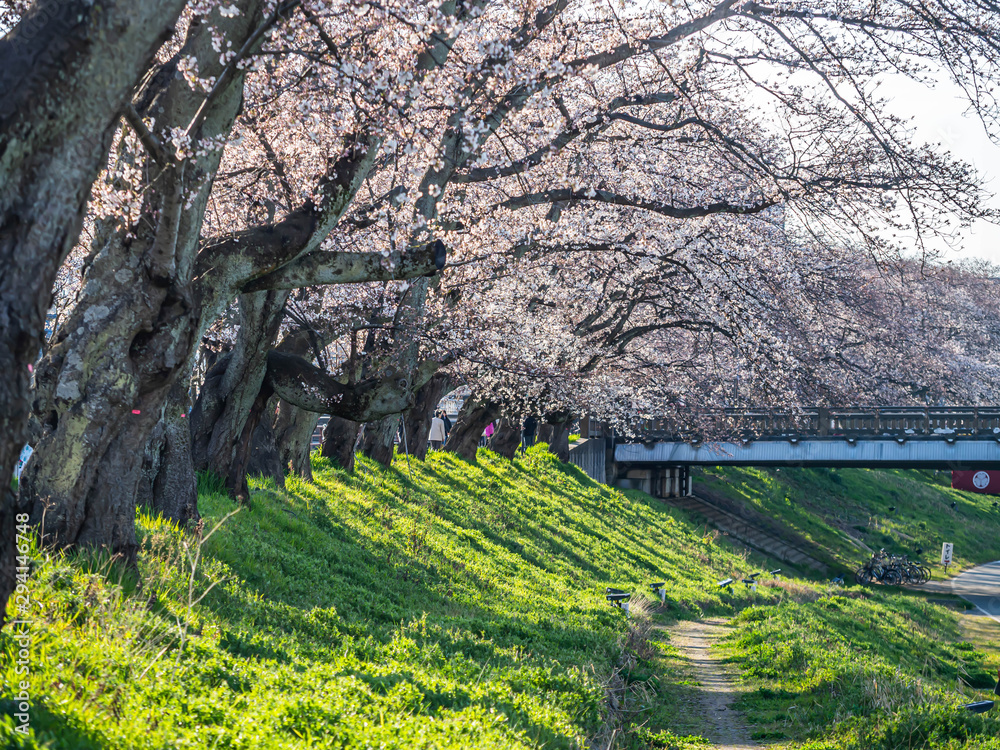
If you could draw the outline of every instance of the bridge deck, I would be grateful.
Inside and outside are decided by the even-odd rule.
[[[696,421],[699,426],[684,427],[676,422],[656,419],[635,424],[635,429],[646,441],[690,439],[700,434],[755,439],[790,436],[811,437],[841,436],[863,438],[899,437],[910,438],[945,436],[981,438],[1000,437],[1000,406],[962,407],[930,407],[888,406],[875,408],[851,407],[826,408],[810,407],[793,412],[728,409],[701,414]]]
[[[642,444],[619,443],[615,447],[614,456],[617,463],[638,466],[681,466],[694,465],[709,466],[724,465],[747,466],[926,468],[953,470],[974,469],[1000,469],[1000,444],[994,439],[925,439],[898,441],[891,439],[859,439],[850,441],[843,439],[804,438],[793,442],[785,440],[762,440],[748,443],[730,442],[695,444],[679,441],[665,441]]]

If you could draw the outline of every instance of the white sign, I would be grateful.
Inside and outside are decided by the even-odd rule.
[[[990,482],[990,477],[987,471],[979,471],[974,474],[972,481],[976,488],[982,490],[987,488]]]
[[[941,562],[944,565],[948,565],[952,562],[953,556],[953,543],[943,543],[942,547]]]
[[[15,468],[14,478],[19,481],[24,467],[33,452],[32,446],[26,444],[22,450]]]

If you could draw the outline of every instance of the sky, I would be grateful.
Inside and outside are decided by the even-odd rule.
[[[983,125],[975,115],[966,113],[967,105],[960,97],[959,88],[947,82],[939,83],[934,90],[903,77],[894,77],[884,82],[881,93],[891,100],[890,111],[901,117],[913,117],[917,138],[932,144],[941,144],[956,157],[972,164],[986,180],[986,190],[994,196],[989,206],[1000,210],[1000,146],[990,140]],[[1000,226],[985,222],[977,222],[959,238],[963,247],[946,251],[946,258],[959,259],[979,257],[1000,265]]]

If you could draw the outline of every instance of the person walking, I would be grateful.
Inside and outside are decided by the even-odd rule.
[[[494,423],[490,422],[486,427],[480,439],[479,443],[480,447],[486,447],[495,430]]]
[[[443,446],[447,438],[444,421],[440,417],[439,411],[432,419],[429,435],[428,439],[432,450],[440,450]]]
[[[525,419],[522,426],[522,437],[520,449],[522,456],[528,448],[534,445],[537,429],[537,420],[533,415],[529,415]]]
[[[440,416],[444,423],[444,426],[446,438],[450,435],[450,431],[452,427],[452,423],[447,414],[446,410],[442,409],[440,411]]]

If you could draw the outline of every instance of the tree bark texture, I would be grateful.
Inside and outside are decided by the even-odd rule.
[[[444,450],[452,452],[469,462],[475,462],[480,439],[487,425],[496,418],[499,413],[500,407],[498,403],[486,400],[481,400],[473,396],[466,400],[448,437]]]
[[[246,465],[246,476],[260,476],[273,479],[278,487],[285,488],[285,467],[282,462],[276,439],[276,435],[270,418],[274,413],[277,399],[273,397],[264,405],[264,411],[260,416],[253,431],[249,456]]]
[[[544,442],[548,444],[550,452],[564,462],[568,461],[569,455],[569,431],[572,424],[572,415],[567,412],[556,412],[547,416],[545,420],[538,428],[538,442]]]
[[[311,440],[318,421],[319,415],[298,408],[286,401],[279,400],[278,411],[274,424],[274,436],[281,465],[287,470],[295,473],[307,481],[312,481],[310,456]]]
[[[450,388],[450,376],[444,373],[437,373],[428,380],[415,394],[414,405],[404,414],[403,423],[407,437],[405,449],[410,455],[422,460],[426,458],[431,421],[441,399]]]
[[[190,420],[189,416],[190,408],[185,380],[177,380],[173,386],[163,411],[163,416],[154,428],[146,446],[143,464],[138,487],[137,502],[150,508],[183,527],[189,522],[198,520],[197,499],[197,483],[192,458]]]
[[[321,455],[335,461],[346,471],[353,472],[355,459],[355,446],[361,427],[361,423],[332,416],[324,429],[321,451]]]
[[[14,499],[8,484],[24,440],[30,401],[29,365],[33,365],[44,342],[44,325],[56,272],[78,238],[91,186],[106,158],[114,128],[125,103],[184,6],[183,0],[152,3],[127,0],[94,3],[83,0],[34,2],[18,25],[0,40],[0,212],[0,369],[6,374],[0,380],[0,538],[0,625],[14,581]]]
[[[225,353],[218,356],[206,372],[197,398],[190,414],[190,422],[193,464],[196,471],[207,471],[209,464],[209,444],[212,434],[212,425],[221,415],[224,404],[223,393],[221,384],[232,353]]]
[[[400,423],[400,414],[396,413],[385,417],[375,422],[370,422],[365,425],[365,432],[361,447],[362,452],[369,458],[386,467],[390,466],[394,455],[395,439]]]
[[[550,451],[555,454],[560,461],[567,462],[569,459],[569,444],[568,440],[571,423],[569,421],[553,425],[553,432],[549,446]]]
[[[272,392],[271,387],[263,388],[267,364],[267,354],[274,344],[282,319],[287,292],[259,292],[240,296],[240,325],[235,346],[219,385],[222,409],[218,417],[211,426],[212,433],[208,443],[208,469],[229,479],[227,483],[231,489],[245,491],[244,476],[237,477],[241,466],[247,466],[252,443],[252,428],[250,434],[243,435],[249,420],[253,420],[254,426],[265,418],[270,428],[273,415],[263,415],[264,407]]]
[[[267,403],[274,391],[264,383],[268,352],[273,344],[282,319],[287,292],[260,292],[240,296],[240,324],[234,349],[228,356],[221,358],[208,372],[195,409],[192,423],[195,467],[201,470],[209,470],[226,479],[227,486],[238,499],[247,500],[246,472],[256,445],[261,449],[258,455],[269,475],[274,475],[267,461],[270,456],[276,456],[271,429],[274,411],[265,415]],[[255,431],[262,421],[266,424],[260,440],[255,441]],[[283,471],[279,475],[283,483]]]
[[[508,459],[513,459],[521,440],[521,435],[518,423],[505,416],[500,419],[497,429],[489,442],[489,448],[498,454]]]

